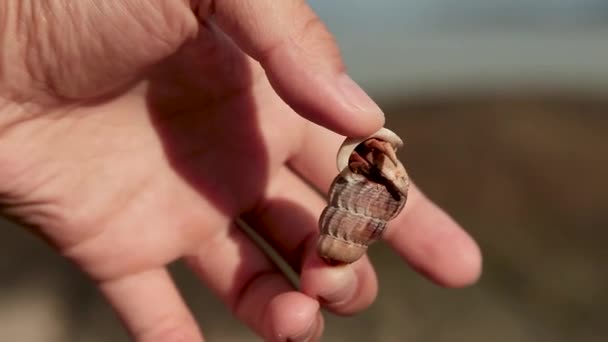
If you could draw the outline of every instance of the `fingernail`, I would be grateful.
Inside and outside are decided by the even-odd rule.
[[[311,322],[310,326],[302,333],[287,339],[288,342],[307,342],[316,340],[320,330],[321,318],[320,314],[318,314],[315,320]]]
[[[380,114],[383,115],[383,113],[379,106],[375,103],[357,83],[350,77],[346,74],[339,75],[338,82],[339,86],[343,94],[346,98],[349,103],[354,109],[370,113]]]
[[[323,276],[326,280],[327,285],[324,292],[320,292],[318,296],[322,304],[330,306],[337,306],[350,301],[354,297],[357,286],[357,278],[354,271],[350,265],[343,265],[345,266],[333,267],[329,267],[324,269],[325,274]]]

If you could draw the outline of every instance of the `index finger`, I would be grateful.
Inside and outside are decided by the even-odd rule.
[[[338,46],[334,38],[314,11],[304,0],[226,0],[216,2],[212,12],[220,28],[225,31],[240,48],[259,62],[264,69],[267,77],[277,94],[292,108],[299,114],[311,121],[340,133],[358,136],[370,134],[381,127],[385,119],[382,111],[360,86],[347,75]],[[211,14],[201,11],[198,16],[204,17]]]

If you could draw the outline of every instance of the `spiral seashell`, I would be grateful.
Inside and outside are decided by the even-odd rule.
[[[322,213],[319,222],[321,233],[317,245],[318,254],[330,264],[352,263],[360,258],[367,251],[368,245],[380,238],[388,222],[399,214],[406,203],[409,181],[405,168],[396,156],[396,150],[404,145],[402,141],[393,131],[383,128],[366,138],[347,138],[338,151],[337,162],[339,173],[330,187],[328,205]]]

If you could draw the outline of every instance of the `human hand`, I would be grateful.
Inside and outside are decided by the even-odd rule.
[[[145,341],[202,340],[201,334],[166,270],[166,264],[181,258],[231,308],[235,315],[268,341],[318,337],[323,328],[320,305],[342,315],[364,310],[375,298],[378,282],[367,256],[350,266],[328,267],[315,254],[317,219],[326,203],[310,185],[326,192],[335,174],[334,157],[343,135],[360,136],[376,131],[383,123],[381,111],[344,73],[339,54],[331,36],[304,1],[241,0],[207,1],[8,1],[0,2],[0,166],[0,201],[4,214],[34,229],[93,278],[136,340]],[[384,239],[414,267],[441,285],[458,287],[476,281],[480,270],[480,252],[462,229],[414,188],[403,213],[389,226]],[[257,246],[233,222],[241,216],[279,252],[301,276],[301,289],[297,292]]]

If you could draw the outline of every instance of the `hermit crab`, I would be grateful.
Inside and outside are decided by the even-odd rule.
[[[328,264],[346,264],[354,262],[364,255],[369,245],[380,238],[389,221],[397,216],[406,203],[409,184],[408,176],[402,163],[397,159],[396,151],[403,146],[403,142],[393,131],[383,128],[370,136],[363,138],[347,138],[339,149],[337,156],[337,164],[339,173],[330,187],[328,205],[322,213],[319,221],[320,235],[317,245],[317,252]]]

